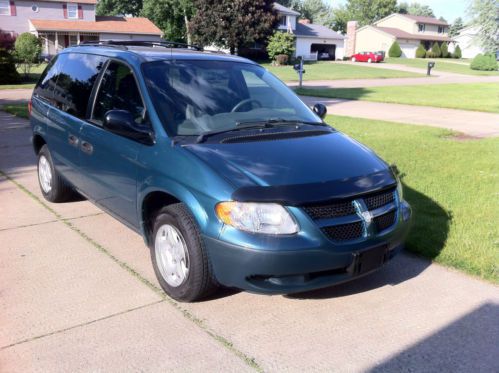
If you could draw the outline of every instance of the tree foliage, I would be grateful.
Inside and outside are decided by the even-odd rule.
[[[472,25],[478,29],[478,33],[476,37],[477,40],[482,49],[487,53],[495,53],[498,47],[497,35],[499,35],[499,22],[496,21],[499,19],[499,7],[497,4],[497,0],[472,0],[469,10],[472,20]]]
[[[449,36],[452,37],[453,37],[459,34],[460,31],[464,28],[464,24],[462,19],[461,17],[457,17],[452,24],[449,29]]]
[[[96,15],[103,16],[129,15],[130,15],[135,17],[139,15],[142,9],[143,5],[142,0],[101,0],[97,2]]]
[[[303,18],[309,19],[312,23],[316,23],[320,24],[324,23],[327,17],[330,12],[330,7],[322,0],[303,0],[301,3],[298,11],[300,12]]]
[[[408,4],[406,3],[407,14],[418,16],[436,17],[431,7],[430,6],[421,4],[417,2],[415,2]]]
[[[3,49],[9,51],[13,49],[14,47],[15,42],[16,38],[9,32],[5,32],[0,29],[0,49]]]
[[[197,11],[190,24],[194,40],[201,45],[216,45],[222,47],[228,48],[233,55],[239,48],[258,41],[267,39],[272,33],[277,20],[277,15],[273,8],[273,0],[255,0],[251,1],[243,0],[194,0],[194,5]]]
[[[14,84],[19,82],[20,78],[15,66],[15,62],[13,57],[11,53],[4,49],[0,48],[0,84]]]
[[[358,21],[360,27],[371,24],[393,13],[396,13],[398,9],[396,0],[348,0],[344,6],[339,6],[335,8],[330,12],[331,16],[327,25],[337,31],[345,33],[346,31],[347,21],[354,20]]]
[[[441,57],[441,49],[438,43],[439,42],[434,42],[431,48],[431,51],[434,58],[438,58]]]
[[[456,45],[456,46],[452,55],[453,58],[458,59],[462,58],[462,52],[460,47],[458,46],[460,45]]]
[[[426,56],[426,50],[423,44],[421,42],[416,50],[415,54],[416,58],[425,58]]]
[[[295,49],[294,45],[295,39],[293,35],[289,33],[280,31],[274,31],[273,35],[269,38],[267,48],[267,52],[269,56],[274,61],[278,55],[287,55],[289,58],[294,53]]]
[[[484,54],[478,54],[472,61],[470,65],[470,68],[474,70],[489,71],[494,71],[498,70],[498,65],[494,54],[489,53],[489,54],[482,55]]]
[[[388,52],[389,57],[394,57],[396,58],[401,57],[402,53],[402,51],[398,42],[396,41],[394,41]]]
[[[14,55],[17,62],[21,67],[25,76],[29,74],[33,65],[38,63],[40,58],[41,50],[41,43],[39,39],[34,35],[28,32],[25,32],[18,36],[15,42],[14,51]]]
[[[441,57],[444,58],[448,58],[450,57],[450,53],[448,51],[448,44],[445,42],[443,42],[440,47],[441,53]]]
[[[156,24],[161,29],[164,34],[164,37],[168,40],[191,43],[191,34],[189,26],[192,18],[195,13],[194,5],[192,0],[144,0],[141,15],[148,18]]]

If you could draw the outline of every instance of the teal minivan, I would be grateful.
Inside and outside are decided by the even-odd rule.
[[[34,149],[38,157],[38,174],[41,191],[49,202],[69,201],[75,193],[79,193],[141,235],[150,249],[152,261],[159,283],[168,295],[180,301],[194,301],[205,297],[221,285],[264,294],[287,294],[325,287],[357,278],[380,268],[401,249],[409,228],[411,209],[403,198],[401,185],[392,169],[368,148],[323,122],[327,109],[319,103],[310,110],[287,86],[261,66],[240,57],[204,52],[193,47],[169,42],[108,42],[82,45],[66,49],[52,60],[40,78],[30,102]]]

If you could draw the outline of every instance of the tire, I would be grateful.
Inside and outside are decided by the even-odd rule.
[[[157,278],[163,290],[173,299],[184,302],[191,302],[200,300],[211,294],[217,289],[218,285],[213,275],[211,264],[198,227],[194,219],[184,204],[178,203],[161,209],[155,219],[150,248],[153,267]]]
[[[64,202],[70,200],[74,195],[72,187],[60,177],[54,166],[49,149],[47,145],[43,145],[38,154],[37,170],[40,189],[44,198],[48,201],[56,203],[59,202]]]
[[[356,62],[356,58],[354,57],[352,57],[351,61],[354,62]]]

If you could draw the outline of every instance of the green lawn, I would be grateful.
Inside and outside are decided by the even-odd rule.
[[[449,131],[427,127],[406,125],[355,118],[328,116],[327,122],[375,150],[384,159],[391,164],[395,163],[403,175],[404,195],[413,208],[413,225],[406,247],[413,252],[447,265],[498,283],[499,279],[499,150],[499,138],[463,141],[454,139]]]
[[[306,72],[304,76],[304,81],[319,80],[361,79],[384,78],[419,77],[425,76],[422,74],[413,73],[401,71],[375,68],[363,65],[350,65],[331,62],[318,62],[305,65]],[[268,70],[284,81],[299,81],[298,75],[292,66],[285,66],[277,67],[270,64],[263,64]]]
[[[387,58],[385,62],[389,64],[399,64],[411,67],[427,69],[427,65],[429,61],[433,61],[436,63],[434,68],[433,68],[432,72],[440,72],[438,71],[469,75],[486,76],[499,76],[499,71],[482,71],[474,70],[470,69],[469,65],[470,61],[468,60],[457,60],[439,59],[423,59],[391,58]],[[447,61],[456,61],[466,62],[466,65],[453,63]]]
[[[0,85],[0,90],[5,89],[17,89],[34,88],[35,85],[39,78],[39,77],[44,70],[47,65],[46,63],[41,63],[40,65],[34,66],[31,70],[30,74],[28,76],[24,76],[23,72],[18,67],[18,71],[21,77],[21,83],[17,84]]]
[[[307,88],[297,89],[296,92],[302,95],[322,97],[350,99],[392,103],[450,108],[468,110],[499,113],[499,84],[495,83],[471,83],[469,84],[441,84],[429,85],[395,86],[360,88],[345,88],[309,89]]]
[[[9,113],[19,117],[25,118],[29,118],[28,109],[27,104],[23,104],[21,105],[6,105],[1,107],[1,111],[2,110]]]

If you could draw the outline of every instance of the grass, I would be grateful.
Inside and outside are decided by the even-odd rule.
[[[44,70],[48,63],[41,63],[41,64],[33,67],[26,78],[20,68],[17,69],[21,77],[21,83],[17,84],[0,85],[0,90],[9,89],[32,89],[35,85],[39,78],[41,74]]]
[[[427,69],[427,65],[429,61],[435,61],[435,66],[432,70],[432,72],[440,72],[438,71],[460,74],[468,75],[485,76],[499,76],[499,71],[482,71],[474,70],[470,69],[469,64],[470,60],[448,59],[423,59],[415,58],[417,59],[397,58],[387,58],[385,62],[389,64],[398,64],[416,68]],[[459,62],[459,61],[468,63],[467,64],[463,64],[451,63],[454,62]]]
[[[404,195],[413,208],[413,226],[407,242],[407,249],[444,265],[456,268],[496,283],[499,282],[499,182],[499,138],[461,141],[453,137],[451,131],[427,127],[406,125],[356,118],[330,116],[326,120],[335,127],[374,149],[381,157],[391,164],[395,163],[403,175]]]
[[[495,83],[471,83],[467,84],[446,84],[430,85],[396,86],[361,88],[328,88],[324,89],[314,88],[307,88],[297,89],[296,92],[302,95],[310,96],[372,101],[378,102],[428,106],[488,112],[499,113],[499,84]]]
[[[21,105],[5,105],[1,107],[1,111],[2,110],[18,117],[29,119],[29,116],[27,104],[23,104]]]
[[[331,62],[318,62],[316,63],[310,63],[305,65],[306,72],[304,76],[304,81],[319,80],[330,80],[353,79],[393,78],[416,77],[423,77],[423,74],[385,69],[380,69],[362,65],[356,65],[342,64]],[[284,81],[299,81],[298,75],[292,66],[285,66],[277,67],[268,63],[263,65],[272,73]]]

